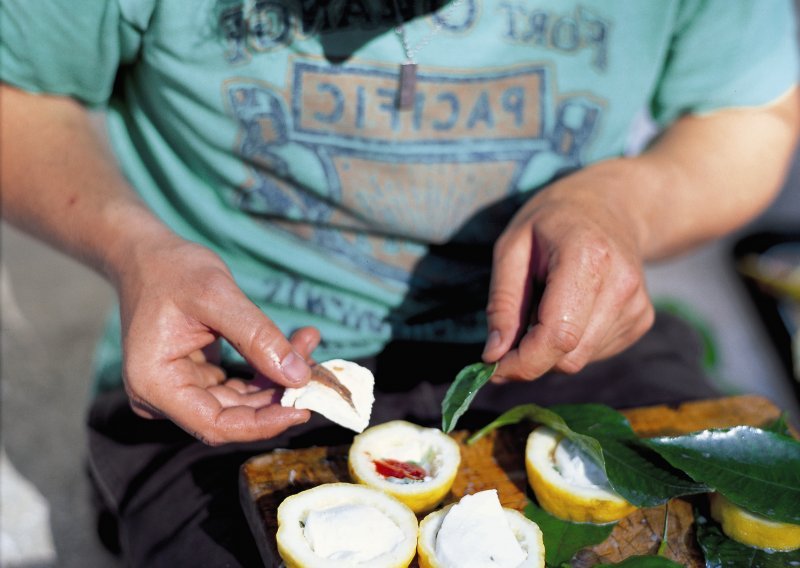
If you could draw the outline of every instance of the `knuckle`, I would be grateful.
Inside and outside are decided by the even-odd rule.
[[[561,359],[554,368],[566,374],[572,375],[577,373],[584,369],[588,363],[588,357],[584,355],[580,355],[575,352],[573,352]]]
[[[273,351],[277,341],[277,337],[274,331],[267,325],[259,325],[254,328],[249,337],[247,346],[251,353],[267,353]]]
[[[552,330],[547,336],[547,344],[549,348],[555,351],[563,353],[569,353],[575,350],[581,342],[581,334],[576,326],[570,322],[562,319]]]
[[[640,271],[630,264],[625,264],[615,270],[618,290],[623,297],[631,298],[637,295],[643,287],[643,277]]]
[[[487,304],[486,313],[490,318],[497,315],[512,312],[517,309],[518,304],[516,295],[509,290],[501,288],[497,288],[492,291]]]

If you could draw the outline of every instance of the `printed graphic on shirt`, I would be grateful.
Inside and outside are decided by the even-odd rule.
[[[250,183],[240,189],[237,206],[268,218],[352,268],[386,281],[407,285],[412,275],[424,285],[455,276],[433,265],[426,275],[415,269],[425,244],[487,243],[501,230],[517,201],[520,190],[581,165],[582,154],[597,125],[603,104],[583,95],[559,94],[548,66],[529,65],[493,70],[440,71],[420,68],[414,108],[404,112],[396,108],[397,67],[355,65],[335,68],[321,61],[296,60],[292,66],[291,86],[285,91],[252,81],[230,82],[225,86],[230,109],[242,127],[238,150],[246,163],[253,164]]]
[[[375,0],[302,0],[294,2],[279,2],[275,0],[220,0],[217,18],[220,31],[226,46],[226,58],[229,63],[238,64],[247,62],[253,54],[272,51],[286,47],[296,40],[340,31],[359,32],[384,32],[395,27],[398,22],[398,13],[395,9],[393,1]],[[478,0],[462,0],[454,5],[448,0],[398,0],[399,14],[405,22],[421,17],[430,17],[432,25],[446,31],[461,32],[469,30],[475,24],[478,8]]]
[[[253,54],[284,48],[296,40],[344,30],[362,32],[391,29],[397,25],[397,15],[392,2],[361,0],[349,0],[345,2],[311,0],[289,3],[272,0],[257,0],[247,3],[240,0],[222,0],[218,15],[218,23],[226,48],[226,58],[229,63],[240,64],[249,61]],[[590,9],[579,5],[571,7],[567,2],[560,11],[547,10],[524,0],[506,0],[494,3],[485,2],[479,8],[479,0],[462,0],[456,4],[450,0],[429,0],[401,1],[399,5],[402,19],[408,21],[424,16],[430,16],[431,24],[443,32],[463,33],[474,27],[479,9],[492,5],[492,15],[502,21],[504,26],[503,38],[512,43],[551,50],[558,55],[570,55],[589,51],[594,69],[605,72],[607,66],[608,42],[610,22]]]

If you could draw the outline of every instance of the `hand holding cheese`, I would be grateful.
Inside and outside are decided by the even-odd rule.
[[[332,421],[356,432],[361,432],[368,426],[374,399],[374,376],[370,370],[353,362],[340,359],[334,359],[319,364],[332,373],[343,387],[349,390],[351,397],[350,401],[338,391],[323,382],[312,380],[302,387],[286,389],[281,400],[281,406],[309,410],[320,413]]]

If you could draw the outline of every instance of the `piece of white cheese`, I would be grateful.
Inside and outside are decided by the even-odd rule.
[[[565,437],[557,445],[554,454],[554,463],[559,474],[572,486],[586,488],[596,488],[611,491],[610,484],[604,471],[599,465],[576,445]]]
[[[464,568],[483,568],[487,567],[514,568],[526,560],[526,555],[509,526],[495,490],[488,490],[465,496],[449,510],[442,523],[436,538],[436,556],[442,566]]]
[[[316,555],[326,559],[355,564],[366,562],[393,549],[405,539],[403,532],[388,516],[375,507],[361,504],[341,505],[318,511],[310,511],[305,520],[304,535],[310,547]]]
[[[319,363],[330,370],[351,393],[354,408],[335,390],[317,381],[310,381],[303,387],[286,389],[281,399],[281,406],[309,410],[320,413],[332,421],[342,426],[361,433],[369,424],[374,397],[374,376],[370,370],[353,362],[339,359]]]

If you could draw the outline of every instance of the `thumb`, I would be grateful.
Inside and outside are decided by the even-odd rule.
[[[295,387],[306,383],[310,376],[310,369],[304,357],[289,341],[275,324],[231,282],[230,286],[218,289],[211,302],[206,295],[195,305],[201,322],[229,341],[254,369],[275,382],[287,386]]]
[[[482,357],[486,363],[493,363],[500,359],[509,351],[524,332],[529,321],[529,311],[531,300],[531,283],[534,279],[535,273],[533,265],[533,251],[532,236],[519,236],[510,239],[505,235],[495,246],[487,308],[488,336]]]

